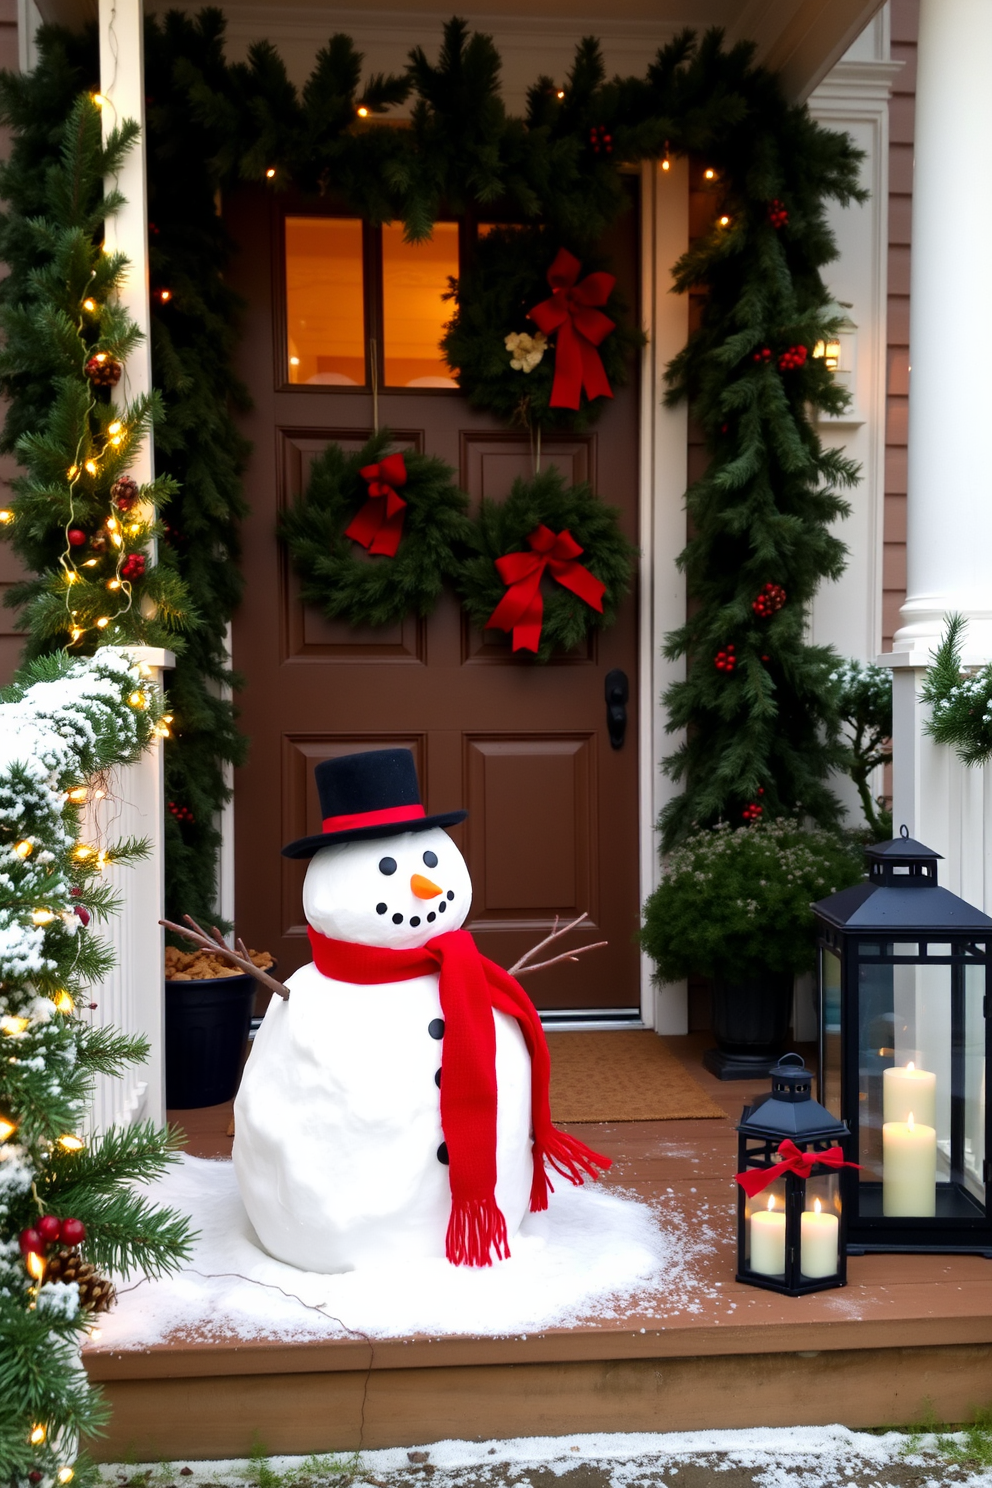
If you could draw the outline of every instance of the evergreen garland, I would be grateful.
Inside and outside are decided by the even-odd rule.
[[[242,761],[247,741],[238,733],[228,689],[238,681],[228,669],[225,632],[241,593],[237,524],[244,511],[240,481],[248,449],[232,418],[232,408],[245,408],[248,398],[231,369],[239,306],[222,279],[231,248],[214,200],[219,176],[206,162],[218,140],[193,120],[180,80],[195,58],[198,73],[214,86],[227,87],[221,13],[207,10],[193,21],[176,12],[146,21],[147,146],[152,286],[152,367],[159,403],[165,414],[155,431],[157,469],[177,482],[159,542],[160,561],[181,578],[193,606],[175,670],[167,678],[175,721],[165,748],[166,796],[176,808],[166,819],[166,903],[168,912],[216,921],[217,813],[229,796],[226,768]],[[94,27],[78,36],[56,27],[41,28],[38,65],[32,74],[0,74],[0,113],[14,128],[14,151],[0,178],[8,210],[0,228],[0,253],[13,269],[0,294],[14,306],[37,261],[28,221],[45,208],[38,191],[53,160],[65,119],[80,93],[98,87],[98,49]],[[11,346],[0,370],[10,404],[2,447],[13,449],[19,436],[45,418],[52,396],[51,369],[36,361],[31,341]]]
[[[146,1040],[93,1025],[88,1009],[90,991],[112,968],[112,951],[95,936],[90,919],[103,920],[118,907],[102,869],[140,857],[145,845],[135,841],[95,844],[79,840],[91,778],[137,758],[161,724],[162,700],[125,654],[105,646],[90,660],[61,654],[28,663],[17,684],[0,693],[0,988],[0,1307],[0,1474],[5,1482],[66,1482],[65,1472],[82,1488],[97,1478],[92,1464],[76,1459],[79,1434],[99,1432],[107,1411],[79,1364],[79,1349],[91,1326],[82,1281],[56,1280],[58,1240],[38,1244],[47,1227],[58,1231],[63,1245],[81,1245],[86,1268],[153,1275],[176,1269],[189,1250],[186,1219],[153,1205],[133,1187],[156,1176],[175,1158],[176,1136],[145,1122],[82,1139],[95,1074],[117,1075],[149,1054]]]
[[[29,632],[28,657],[61,645],[77,650],[107,641],[176,645],[174,631],[185,624],[188,602],[184,587],[169,564],[152,564],[146,547],[163,530],[151,512],[172,496],[175,485],[167,476],[139,488],[128,476],[130,457],[148,435],[159,405],[154,393],[115,403],[113,391],[141,334],[114,297],[128,267],[125,257],[102,249],[103,222],[123,204],[118,192],[103,193],[103,178],[117,169],[138,132],[127,120],[102,143],[100,109],[86,94],[73,104],[58,141],[58,156],[35,181],[33,209],[0,222],[0,253],[13,260],[11,275],[0,288],[0,322],[6,338],[0,357],[0,382],[16,401],[3,438],[24,471],[13,480],[14,500],[2,515],[3,533],[33,576],[11,587],[7,602],[22,609],[16,624]],[[10,199],[18,173],[15,166],[0,167],[0,192]],[[40,375],[43,380],[34,397],[29,383]],[[29,401],[41,418],[27,421]]]
[[[253,45],[244,64],[222,64],[223,19],[207,10],[195,22],[171,16],[147,29],[146,64],[157,80],[149,104],[150,167],[158,233],[195,259],[185,211],[201,224],[214,187],[243,179],[336,195],[374,222],[401,219],[411,240],[426,238],[441,209],[533,224],[545,242],[587,251],[624,209],[620,164],[681,153],[704,158],[711,173],[715,225],[676,267],[676,288],[705,290],[702,323],[671,369],[671,399],[688,398],[706,439],[712,463],[687,496],[694,533],[684,554],[693,618],[668,639],[668,655],[690,658],[689,677],[666,695],[671,725],[689,736],[665,767],[685,788],[664,814],[664,840],[671,843],[697,822],[751,819],[758,796],[770,816],[800,808],[819,821],[833,821],[840,809],[824,781],[846,758],[831,675],[837,658],[804,642],[805,615],[819,583],[840,573],[845,552],[829,525],[847,509],[840,491],[857,477],[852,464],[821,445],[810,415],[840,411],[846,399],[813,349],[841,324],[820,275],[836,251],[824,214],[825,199],[860,200],[857,149],[784,100],[776,79],[756,66],[746,43],[724,50],[720,33],[683,34],[661,49],[642,77],[607,79],[598,42],[584,37],[563,88],[541,77],[529,91],[525,118],[508,116],[500,95],[500,58],[491,40],[456,20],[447,23],[436,63],[415,47],[404,76],[362,78],[362,60],[348,37],[332,36],[303,89],[296,89],[270,43]],[[216,285],[226,246],[215,223],[208,234],[216,334],[209,349],[208,315],[190,298],[188,361],[165,355],[179,318],[156,306],[165,335],[155,334],[156,380],[178,400],[182,370],[191,376],[188,409],[208,390],[197,369],[213,362],[219,420],[237,391],[230,379],[227,349],[236,309]],[[221,763],[237,754],[228,704],[215,714],[205,706],[224,660],[209,648],[196,671],[209,682],[177,709],[177,722],[194,721],[205,768],[185,769],[183,791],[208,781],[198,822],[223,798]],[[213,530],[221,551],[233,553],[241,453],[225,432],[217,487],[224,509]],[[233,600],[223,564],[203,562],[191,595],[213,641]],[[49,30],[37,89],[65,93],[81,45]],[[7,103],[22,165],[51,158],[52,135]],[[477,389],[496,372],[489,360],[500,340],[490,325],[475,348],[459,349]],[[409,129],[383,128],[366,120],[415,95]],[[753,604],[768,584],[784,589],[788,602],[774,614],[760,615]],[[505,374],[510,383],[539,387],[552,368]],[[210,886],[181,880],[187,910]],[[181,571],[196,543],[184,551],[185,516],[174,548]],[[155,270],[179,278],[180,263],[163,258]],[[210,756],[210,723],[220,718],[219,749]],[[471,312],[464,286],[454,332]],[[169,168],[175,187],[157,186]],[[36,395],[51,385],[38,374]],[[190,841],[189,867],[200,848]]]
[[[568,487],[558,468],[551,466],[530,480],[516,479],[506,501],[482,500],[479,516],[472,529],[473,554],[461,564],[455,584],[469,619],[482,631],[507,590],[495,566],[495,560],[512,552],[530,552],[526,537],[542,524],[557,535],[567,530],[583,550],[577,561],[605,585],[602,614],[550,577],[542,581],[543,613],[540,641],[534,660],[546,663],[555,652],[570,651],[584,643],[590,630],[612,625],[620,601],[630,588],[633,562],[637,552],[620,530],[617,510],[602,503],[586,483]]]
[[[333,441],[312,464],[308,486],[292,508],[282,514],[278,531],[302,580],[301,595],[304,602],[320,607],[329,619],[342,618],[354,626],[381,626],[395,622],[410,612],[422,616],[431,612],[471,535],[466,498],[453,482],[453,472],[442,460],[410,451],[402,452],[408,479],[399,492],[406,504],[402,537],[395,556],[372,556],[345,535],[345,529],[367,500],[369,487],[360,474],[361,469],[382,459],[393,439],[388,429],[381,430],[359,452],[347,453]]]

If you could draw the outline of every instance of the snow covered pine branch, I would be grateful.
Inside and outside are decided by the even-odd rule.
[[[90,926],[118,908],[103,869],[144,854],[141,841],[93,844],[80,840],[84,806],[105,772],[138,759],[160,725],[163,699],[140,668],[118,649],[106,646],[89,659],[59,654],[29,663],[0,697],[0,1395],[0,1479],[41,1485],[87,1484],[95,1471],[77,1458],[78,1436],[100,1430],[106,1409],[79,1366],[79,1351],[95,1312],[112,1300],[113,1288],[98,1272],[159,1274],[176,1268],[190,1247],[186,1219],[149,1203],[132,1185],[161,1173],[174,1157],[175,1137],[149,1123],[109,1130],[90,1140],[81,1137],[95,1074],[117,1074],[148,1055],[145,1040],[92,1024],[91,988],[108,973],[113,956]]]

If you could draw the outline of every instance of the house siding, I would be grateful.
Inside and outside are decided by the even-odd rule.
[[[883,573],[883,651],[890,651],[906,589],[906,521],[909,342],[910,258],[917,39],[919,19],[919,0],[890,0],[891,57],[905,65],[894,81],[890,103],[889,200],[885,498]]]

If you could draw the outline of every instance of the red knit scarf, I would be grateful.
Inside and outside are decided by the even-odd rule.
[[[323,975],[344,982],[367,985],[413,979],[439,970],[440,1003],[445,1023],[440,1094],[441,1123],[448,1152],[452,1204],[446,1239],[446,1258],[454,1265],[489,1266],[493,1250],[499,1259],[510,1256],[505,1220],[495,1201],[497,1112],[496,1043],[493,1007],[517,1020],[530,1053],[533,1165],[530,1210],[546,1210],[550,1185],[544,1163],[577,1185],[609,1167],[611,1160],[595,1153],[577,1138],[557,1130],[552,1124],[549,1099],[550,1057],[538,1013],[522,987],[508,972],[480,954],[471,935],[462,929],[438,935],[420,949],[396,950],[334,940],[308,928],[316,966]]]

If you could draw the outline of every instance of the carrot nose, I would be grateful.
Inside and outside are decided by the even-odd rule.
[[[418,874],[413,874],[409,884],[414,895],[421,899],[427,900],[441,895],[442,889],[427,878]]]

